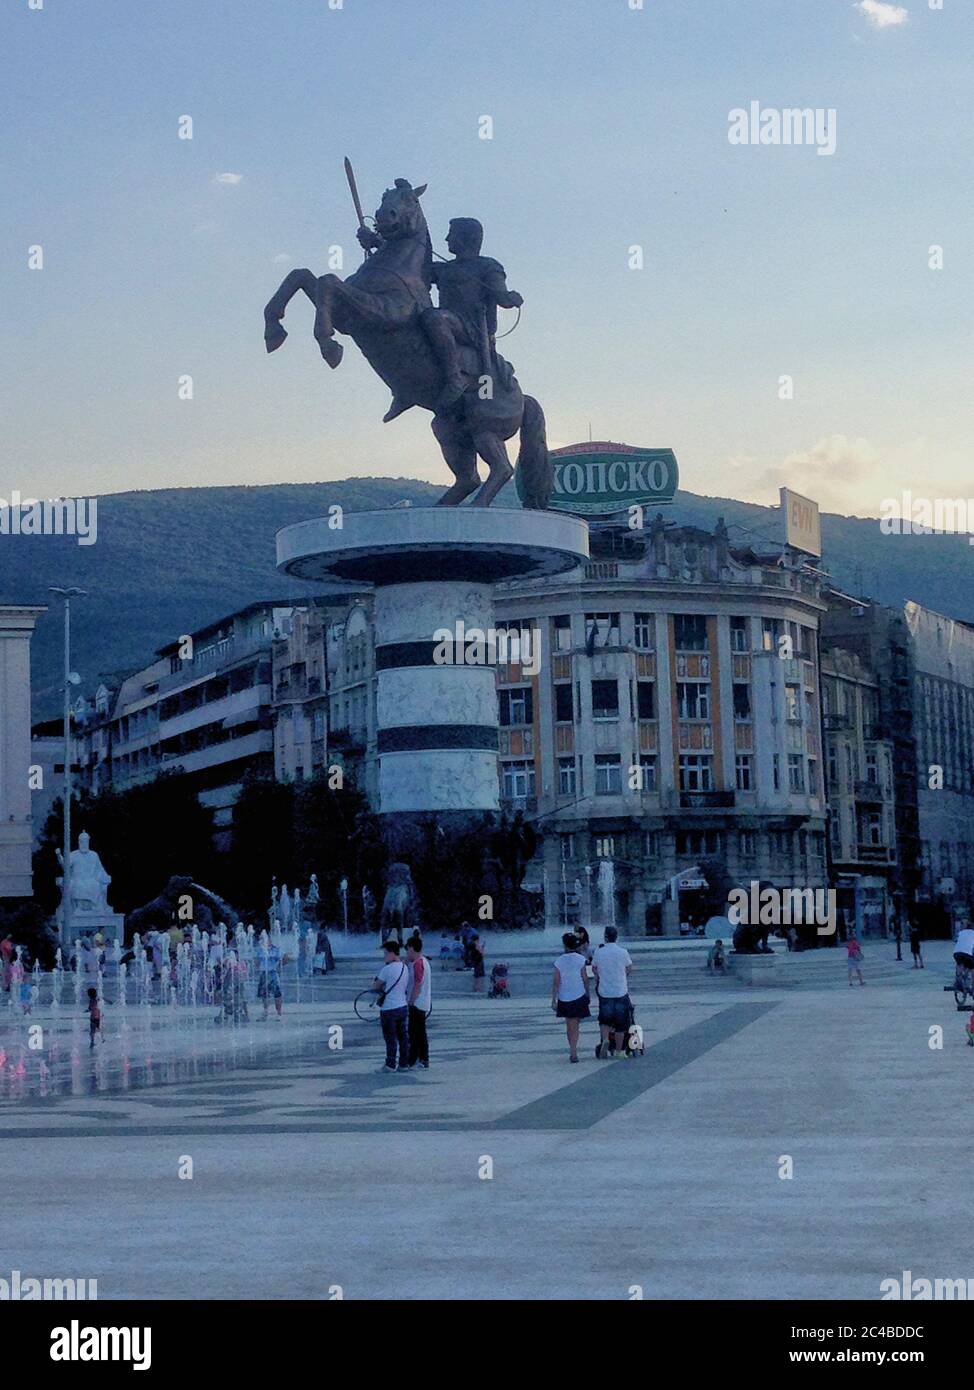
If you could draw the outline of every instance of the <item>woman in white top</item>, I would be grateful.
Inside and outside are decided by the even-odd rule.
[[[590,1017],[589,1002],[589,983],[586,971],[586,958],[578,952],[578,940],[570,933],[565,933],[562,939],[566,951],[555,960],[552,987],[552,1008],[556,1016],[565,1019],[571,1063],[578,1063],[577,1049],[580,1019]]]

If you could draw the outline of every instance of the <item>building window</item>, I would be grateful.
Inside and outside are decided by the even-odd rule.
[[[730,627],[731,651],[738,653],[745,653],[749,651],[748,632],[748,619],[744,617],[730,617]]]
[[[619,705],[618,680],[612,680],[595,680],[591,681],[592,706],[593,718],[599,720],[608,720],[619,719]]]
[[[876,749],[871,749],[866,751],[865,758],[865,765],[866,781],[873,785],[879,785],[880,781],[879,770]]]
[[[325,733],[325,718],[323,709],[319,709],[314,712],[313,721],[313,736],[316,740],[324,738]]]
[[[530,687],[518,687],[509,689],[503,689],[499,692],[500,726],[505,727],[529,725],[533,722],[533,693]]]
[[[595,755],[595,791],[597,795],[609,795],[621,793],[621,761],[619,755]]]
[[[658,860],[660,856],[660,832],[656,830],[644,831],[643,844],[644,855],[648,858],[654,860]]]
[[[612,859],[615,855],[615,842],[613,836],[600,836],[595,838],[595,853],[597,858]]]
[[[555,722],[571,723],[574,717],[571,683],[558,683],[554,686],[555,698]]]
[[[788,831],[772,830],[769,834],[769,840],[772,858],[790,860],[792,852],[792,832]]]
[[[503,796],[507,799],[516,799],[535,795],[535,770],[533,761],[503,762]]]
[[[735,682],[732,686],[734,717],[737,722],[751,721],[752,712],[749,684]]]
[[[862,841],[865,845],[872,847],[880,847],[884,845],[883,822],[882,813],[878,810],[870,810],[864,814],[861,825]]]
[[[652,720],[656,719],[655,702],[655,683],[651,681],[637,681],[637,711],[639,720]]]
[[[620,645],[619,621],[619,613],[590,613],[585,615],[586,645],[590,650],[596,647],[615,646]]]
[[[637,612],[634,616],[634,646],[641,650],[653,650],[654,646],[653,621],[653,615],[647,613]]]
[[[711,755],[685,754],[679,757],[679,776],[680,790],[688,792],[699,791],[709,791],[713,789],[713,759]]]
[[[858,764],[856,752],[851,744],[845,744],[847,781],[851,784],[857,779],[858,769]]]
[[[786,684],[784,688],[786,718],[793,722],[800,722],[801,717],[800,708],[800,694],[798,685]]]
[[[838,765],[835,747],[829,747],[827,757],[827,773],[829,786],[835,788],[838,783]]]
[[[696,830],[692,831],[678,831],[676,835],[676,851],[678,856],[684,858],[699,858],[704,856],[717,855],[721,853],[722,845],[722,837],[720,832],[715,830]]]
[[[571,634],[571,615],[559,615],[552,618],[553,646],[556,652],[570,651],[572,643]]]
[[[788,754],[788,763],[789,791],[794,792],[803,792],[805,788],[805,775],[804,760],[802,754]]]
[[[753,790],[753,757],[748,754],[737,754],[736,759],[736,789],[743,792],[749,792]]]
[[[743,830],[739,832],[739,854],[742,860],[753,860],[756,856],[756,839],[755,832],[751,830]]]
[[[781,625],[780,620],[766,617],[762,619],[762,646],[765,651],[778,653],[778,640],[781,633]]]
[[[678,696],[678,715],[679,719],[697,720],[708,720],[710,716],[710,689],[709,684],[702,683],[678,682],[677,686]]]
[[[574,757],[564,757],[558,759],[559,784],[559,795],[564,796],[575,796],[577,791],[576,761]]]
[[[571,833],[559,835],[561,851],[561,860],[564,862],[575,860],[575,835]]]
[[[773,780],[773,789],[776,791],[780,790],[781,783],[780,768],[780,757],[777,753],[773,755],[773,764],[772,768]]]
[[[675,647],[677,651],[688,652],[703,652],[708,650],[706,616],[697,614],[675,614],[674,621]]]
[[[643,792],[655,793],[657,789],[657,759],[655,755],[641,755],[639,761],[639,789]]]

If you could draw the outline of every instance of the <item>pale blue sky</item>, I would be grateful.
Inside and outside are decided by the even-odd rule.
[[[298,264],[324,272],[327,246],[342,243],[351,269],[359,261],[341,157],[351,155],[368,212],[396,175],[430,183],[423,203],[439,251],[450,216],[476,215],[487,225],[485,252],[500,259],[526,302],[519,328],[505,343],[524,388],[543,402],[553,444],[593,436],[676,449],[683,488],[770,501],[784,479],[830,508],[876,515],[882,498],[904,489],[971,495],[972,118],[974,20],[968,0],[905,0],[906,22],[883,25],[848,0],[646,0],[642,11],[621,0],[345,0],[340,11],[319,0],[46,0],[42,11],[8,0],[2,18],[7,119],[0,255],[9,326],[0,346],[5,445],[0,491],[44,495],[237,482],[307,481],[371,473],[447,478],[421,411],[382,426],[388,395],[349,342],[337,373],[320,362],[303,296],[288,315],[289,343],[270,359],[263,351],[261,309],[285,271]],[[728,144],[728,111],[756,99],[765,107],[835,107],[838,152]],[[177,400],[179,374],[193,374],[194,401]],[[42,244],[46,268],[27,270],[27,247]],[[795,400],[778,400],[779,375],[795,376]],[[928,269],[928,246],[945,246],[945,270]],[[628,269],[629,245],[643,245],[645,269]],[[176,138],[182,114],[194,118],[194,140]],[[494,140],[478,139],[478,117],[493,117]]]

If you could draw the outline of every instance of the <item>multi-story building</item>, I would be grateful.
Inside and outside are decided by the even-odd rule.
[[[33,840],[35,849],[54,804],[63,794],[65,750],[63,719],[52,719],[33,724],[31,732],[31,768]],[[75,786],[81,768],[77,758],[77,745],[73,743],[72,779]]]
[[[830,591],[823,632],[828,643],[856,653],[878,676],[880,722],[892,743],[899,877],[908,902],[917,902],[932,919],[968,909],[974,897],[974,626],[908,602],[900,608],[883,607],[866,600]]]
[[[2,605],[0,609],[0,897],[30,897],[32,890],[32,857],[33,827],[31,778],[30,774],[31,744],[30,640],[37,618],[46,611],[43,607]]]
[[[337,599],[330,596],[294,610],[289,632],[273,645],[274,733],[275,767],[278,778],[300,780],[325,767],[340,765],[362,790],[372,797],[375,792],[375,716],[373,647],[368,597]]]
[[[225,846],[242,777],[247,770],[273,772],[271,653],[273,639],[288,630],[292,606],[267,601],[254,603],[225,618],[188,633],[160,648],[155,661],[121,681],[109,718],[96,708],[77,730],[83,749],[79,762],[103,783],[123,788],[149,779],[161,771],[178,769],[192,778],[203,804],[214,807],[218,846]]]
[[[75,703],[73,725],[78,734],[75,743],[81,782],[91,793],[96,794],[111,783],[113,774],[112,757],[113,713],[122,678],[118,678],[110,685],[104,681],[100,682],[92,699],[81,698]]]
[[[509,665],[499,670],[501,806],[529,814],[545,832],[541,864],[549,921],[570,920],[576,911],[595,922],[609,915],[631,931],[673,929],[677,908],[666,886],[706,860],[722,862],[732,881],[768,880],[779,886],[825,886],[825,794],[822,762],[817,633],[823,607],[817,578],[788,556],[769,559],[731,549],[722,523],[713,534],[691,526],[665,525],[660,518],[647,531],[630,531],[622,524],[592,524],[590,563],[562,577],[500,586],[495,599],[499,623],[534,635],[533,666]]]
[[[880,719],[879,679],[853,652],[823,644],[821,650],[823,723],[830,854],[833,885],[847,921],[861,934],[885,935],[898,885],[896,847],[893,746]]]

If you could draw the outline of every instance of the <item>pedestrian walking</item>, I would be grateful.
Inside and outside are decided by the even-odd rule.
[[[479,993],[483,990],[485,977],[485,945],[479,934],[474,932],[470,946],[470,953],[473,969],[473,993]]]
[[[8,932],[0,942],[0,978],[2,978],[2,987],[5,992],[9,992],[11,983],[11,970],[15,949],[12,937]]]
[[[594,949],[591,960],[599,1003],[598,1016],[601,1037],[596,1049],[596,1056],[608,1060],[614,1055],[625,1056],[625,1042],[632,1012],[629,984],[633,965],[632,959],[627,950],[617,944],[618,929],[612,925],[605,927],[603,943]]]
[[[579,951],[576,937],[570,932],[562,936],[564,951],[554,962],[551,1006],[557,1017],[565,1020],[571,1063],[578,1063],[577,1050],[580,1022],[584,1018],[590,1017],[589,992],[585,958]]]
[[[909,930],[909,938],[910,948],[913,959],[914,968],[925,968],[922,955],[922,947],[919,926],[911,920]]]
[[[400,942],[392,938],[383,944],[384,964],[373,981],[373,988],[379,996],[380,1019],[386,1051],[383,1072],[396,1072],[398,1051],[398,1071],[405,1072],[409,1067],[408,1020],[407,994],[409,983],[409,974],[406,963],[400,960]]]
[[[409,1056],[409,1067],[419,1065],[425,1069],[429,1068],[429,1049],[427,1031],[427,1018],[431,1008],[432,971],[430,962],[423,954],[423,943],[421,937],[415,933],[407,942],[407,960],[409,968],[408,1024]]]
[[[858,940],[853,930],[846,943],[848,962],[848,978],[849,986],[853,987],[853,975],[857,976],[860,985],[864,985],[864,981],[861,968],[861,963],[863,959],[863,953]]]

